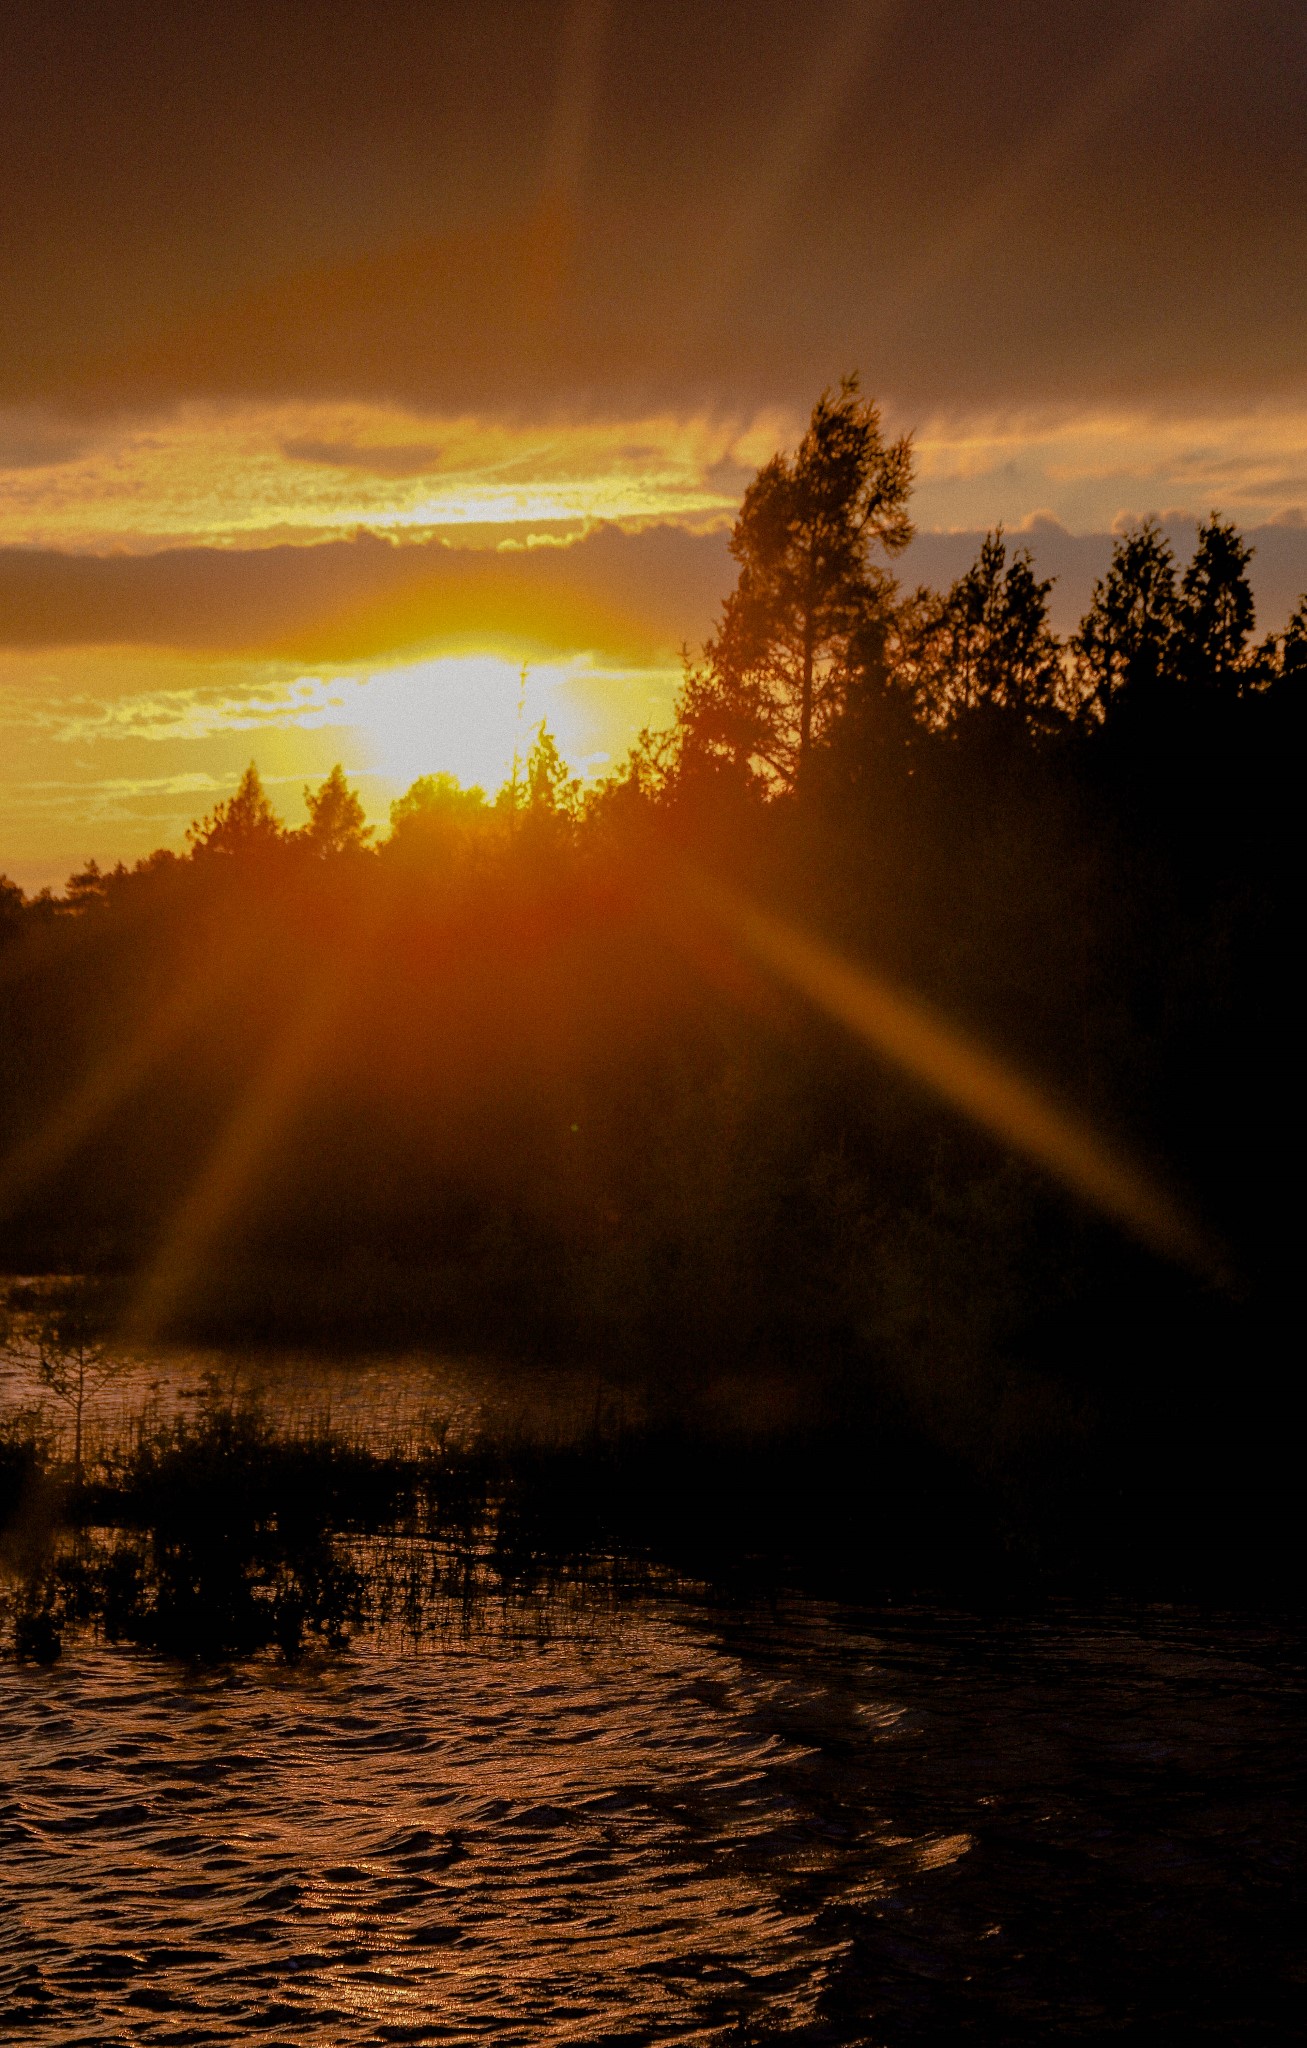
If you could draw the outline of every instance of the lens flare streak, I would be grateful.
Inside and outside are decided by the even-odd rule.
[[[848,961],[824,943],[754,905],[748,898],[716,881],[695,876],[697,899],[749,955],[862,1041],[1154,1251],[1201,1272],[1215,1273],[1220,1263],[1198,1227],[1163,1189],[1080,1119],[1051,1100],[1023,1076],[930,1011],[919,999],[897,991],[867,968]]]

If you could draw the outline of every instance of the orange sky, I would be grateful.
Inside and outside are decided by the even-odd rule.
[[[435,767],[493,781],[527,722],[547,715],[576,764],[595,773],[672,700],[680,644],[703,638],[730,577],[723,535],[753,467],[796,434],[818,389],[852,365],[918,447],[917,542],[902,573],[938,581],[959,572],[986,526],[1026,527],[1069,624],[1123,519],[1157,510],[1177,533],[1215,505],[1253,530],[1262,625],[1277,626],[1307,579],[1307,16],[1295,0],[1103,0],[1056,10],[1009,0],[828,0],[801,10],[770,4],[330,4],[81,7],[46,0],[7,8],[0,116],[7,239],[0,284],[0,866],[30,885],[179,836],[254,754],[291,817],[303,782],[342,758],[378,819],[406,781]]]

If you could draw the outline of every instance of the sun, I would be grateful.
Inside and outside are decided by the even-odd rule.
[[[439,771],[454,774],[464,786],[478,785],[492,792],[510,772],[514,751],[523,749],[526,731],[526,708],[522,672],[501,656],[442,658],[373,675],[357,688],[354,709],[362,732],[372,747],[374,771],[405,786],[421,774]]]
[[[568,671],[555,665],[534,668],[498,655],[461,655],[440,657],[339,682],[331,691],[331,700],[302,723],[342,725],[357,734],[368,771],[401,790],[425,773],[452,773],[464,787],[479,786],[491,794],[512,774],[514,757],[524,755],[541,720],[546,719],[564,751],[581,737],[567,687]]]
[[[542,723],[546,724],[571,772],[588,781],[621,759],[634,732],[668,722],[681,671],[665,661],[633,668],[605,663],[586,653],[554,662],[513,659],[508,653],[448,653],[362,675],[305,677],[289,688],[294,708],[286,723],[301,731],[330,731],[348,772],[380,784],[386,798],[400,794],[422,775],[446,773],[493,796],[529,752]]]

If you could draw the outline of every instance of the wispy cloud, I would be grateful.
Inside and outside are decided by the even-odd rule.
[[[925,527],[1014,525],[1042,509],[1075,531],[1104,531],[1150,510],[1200,517],[1214,507],[1253,524],[1286,519],[1307,501],[1307,404],[1296,401],[1231,408],[1217,406],[1176,409],[1081,409],[968,416],[937,415],[920,423],[916,438],[919,473],[916,514]]]
[[[778,412],[733,417],[672,413],[530,423],[497,417],[428,416],[386,406],[287,403],[253,406],[194,404],[107,421],[75,442],[52,415],[42,430],[63,452],[57,464],[6,465],[0,433],[0,545],[136,551],[205,541],[225,545],[339,536],[363,529],[401,533],[480,526],[729,517],[738,499],[740,481],[794,426]],[[37,447],[40,424],[29,411],[12,436],[21,453]]]

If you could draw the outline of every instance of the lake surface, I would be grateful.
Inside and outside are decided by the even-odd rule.
[[[438,1632],[419,1650],[378,1636],[312,1668],[257,1661],[196,1676],[155,1656],[75,1642],[52,1670],[0,1664],[0,2012],[16,2039],[92,2043],[480,2041],[507,2043],[1098,2041],[1249,2043],[1300,2038],[1307,2015],[1307,1864],[1302,1797],[1303,1637],[1294,1626],[1155,1610],[976,1617],[940,1609],[869,1613],[803,1599],[748,1613],[662,1596],[615,1609],[598,1600]]]

